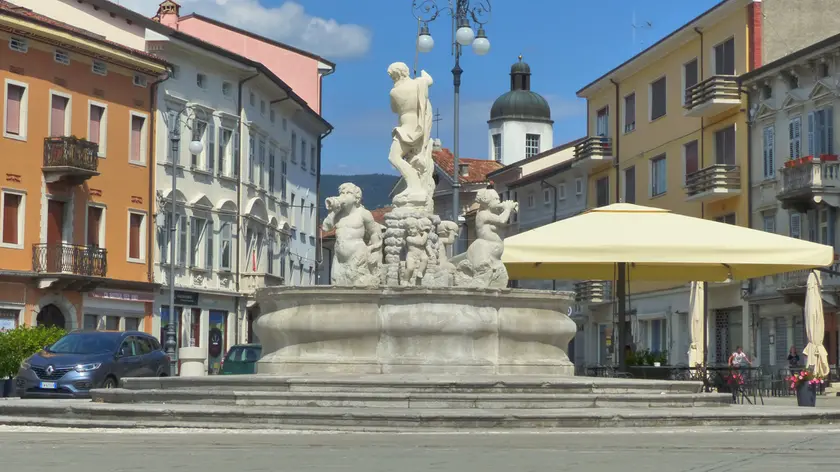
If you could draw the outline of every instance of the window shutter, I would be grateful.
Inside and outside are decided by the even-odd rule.
[[[774,148],[775,142],[775,129],[772,127],[768,127],[764,129],[764,178],[772,178],[775,174],[775,152]]]
[[[233,143],[234,153],[232,174],[235,178],[239,176],[240,169],[241,149],[241,143],[239,129],[235,129],[233,136]]]
[[[178,257],[177,264],[181,266],[186,266],[187,250],[187,240],[188,236],[187,231],[187,220],[186,216],[182,215],[179,218],[178,245]]]
[[[834,142],[833,125],[833,107],[828,107],[824,110],[825,118],[825,129],[824,134],[826,142],[823,151],[827,154],[832,155],[834,154],[833,147]]]
[[[205,268],[209,270],[213,270],[213,266],[214,244],[215,242],[213,226],[213,220],[208,220],[205,225],[205,246],[206,250],[205,261]]]
[[[215,142],[216,128],[215,123],[211,121],[208,127],[207,163],[207,168],[211,173],[214,171],[215,163]]]
[[[816,151],[815,144],[815,116],[813,112],[808,113],[808,153],[813,156]]]
[[[794,127],[795,123],[795,120],[791,120],[789,123],[789,160],[795,158],[795,131]]]
[[[801,237],[801,214],[797,213],[790,213],[790,237],[800,239]]]

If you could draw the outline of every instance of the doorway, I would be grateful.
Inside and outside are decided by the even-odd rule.
[[[48,200],[47,228],[47,263],[49,272],[64,272],[67,268],[65,262],[71,262],[72,254],[65,255],[63,249],[63,244],[65,213],[65,203],[57,200]]]
[[[55,304],[50,304],[43,307],[39,312],[36,319],[37,326],[51,327],[55,327],[63,329],[66,329],[65,321],[65,317],[61,310]]]

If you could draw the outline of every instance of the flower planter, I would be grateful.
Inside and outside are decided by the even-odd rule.
[[[0,386],[0,397],[5,398],[12,397],[16,395],[15,383],[13,378],[8,378],[0,380],[1,385]]]
[[[801,407],[816,407],[817,386],[807,382],[803,382],[796,387],[797,404]]]

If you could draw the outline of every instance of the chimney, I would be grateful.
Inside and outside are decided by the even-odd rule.
[[[467,177],[469,174],[469,164],[465,164],[461,163],[460,165],[459,163],[459,175],[463,177]]]
[[[433,151],[438,151],[442,150],[442,141],[438,138],[437,138],[433,140]]]
[[[153,19],[164,25],[177,30],[180,16],[180,5],[172,0],[165,0],[160,4],[156,15]]]

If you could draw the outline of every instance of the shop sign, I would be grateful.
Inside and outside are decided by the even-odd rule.
[[[179,291],[176,290],[174,294],[175,305],[198,305],[199,294],[195,292]]]
[[[154,294],[150,292],[132,292],[102,289],[91,291],[89,295],[93,298],[144,303],[152,303],[154,300]]]

